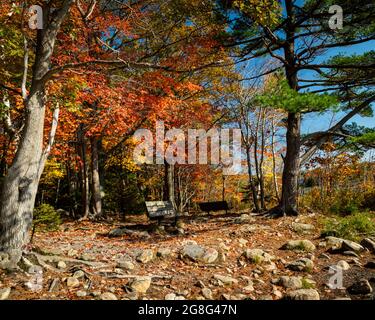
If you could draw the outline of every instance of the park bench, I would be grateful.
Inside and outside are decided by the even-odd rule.
[[[229,209],[228,204],[226,201],[216,201],[214,202],[204,202],[198,203],[199,207],[201,210],[202,211],[207,212],[209,215],[212,210],[213,212],[218,211],[225,210],[226,214],[227,214]]]
[[[176,212],[173,207],[172,203],[168,201],[146,201],[145,204],[146,204],[147,212],[149,218],[152,219],[158,220],[159,222],[165,217],[176,217]]]

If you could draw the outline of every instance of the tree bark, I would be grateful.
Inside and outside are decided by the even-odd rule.
[[[43,137],[45,113],[45,76],[48,72],[57,34],[61,24],[74,0],[65,0],[59,9],[51,16],[49,21],[43,30],[38,30],[35,58],[33,69],[33,75],[29,94],[25,100],[25,107],[26,115],[25,124],[14,160],[4,180],[1,196],[0,217],[0,267],[11,268],[18,263],[22,255],[22,250],[29,240],[29,232],[31,228],[34,205],[41,172],[44,166],[42,162],[43,154]]]
[[[94,212],[96,216],[101,216],[102,214],[102,208],[101,187],[100,183],[99,166],[98,143],[97,139],[92,137],[91,141],[92,169],[92,188],[93,206]]]

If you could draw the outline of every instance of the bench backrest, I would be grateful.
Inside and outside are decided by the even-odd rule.
[[[201,210],[207,212],[212,211],[229,210],[229,209],[228,205],[226,201],[217,201],[215,202],[206,202],[198,203],[199,206]]]
[[[175,211],[171,202],[167,201],[146,201],[145,203],[147,208],[148,216],[151,218],[156,218],[166,216],[175,216]]]

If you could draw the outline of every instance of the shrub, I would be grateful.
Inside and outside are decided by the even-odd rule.
[[[34,210],[33,229],[36,230],[41,230],[50,231],[58,229],[58,228],[61,223],[61,218],[59,214],[51,205],[47,204],[41,204],[41,205],[35,208]]]
[[[328,218],[323,221],[323,228],[322,235],[326,236],[330,235],[356,241],[365,236],[370,236],[375,234],[375,224],[370,214],[366,213],[355,213],[355,214],[340,218]]]

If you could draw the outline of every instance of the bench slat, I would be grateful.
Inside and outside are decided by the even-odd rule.
[[[172,204],[168,201],[147,201],[145,202],[148,214],[150,218],[154,218],[166,216],[175,216],[175,211]]]

